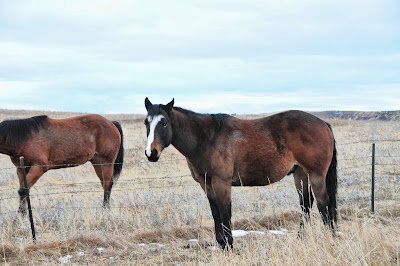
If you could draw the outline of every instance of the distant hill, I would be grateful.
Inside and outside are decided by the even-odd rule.
[[[372,112],[364,111],[330,111],[314,112],[310,112],[313,114],[322,119],[327,119],[350,120],[360,120],[383,121],[400,121],[400,110],[398,111],[370,111]]]
[[[352,120],[379,121],[400,121],[400,110],[396,111],[373,111],[369,112],[363,111],[330,111],[312,112],[308,112],[322,119]],[[25,118],[38,115],[46,114],[53,118],[61,118],[74,116],[79,115],[84,113],[61,112],[47,111],[21,110],[16,110],[0,109],[0,122],[5,119],[12,118]],[[105,114],[105,116],[110,119],[117,119],[122,120],[136,119],[144,117],[144,115],[130,114]],[[240,117],[249,119],[253,118],[257,118],[272,115],[272,113],[268,114],[240,115],[238,116]]]

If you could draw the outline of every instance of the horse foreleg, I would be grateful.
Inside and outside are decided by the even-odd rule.
[[[215,235],[217,243],[223,248],[221,249],[225,249],[227,241],[225,238],[224,227],[223,223],[222,223],[219,204],[219,201],[216,196],[213,190],[209,184],[205,185],[202,181],[201,186],[205,193],[209,202],[214,222]]]
[[[17,168],[17,173],[20,185],[20,189],[18,191],[20,198],[20,203],[18,212],[25,216],[26,212],[27,193],[29,190],[37,181],[47,170],[45,168],[41,167],[32,167],[30,168],[26,168],[26,173],[27,171],[26,177],[28,185],[27,189],[26,186],[25,188],[23,177],[23,173],[21,168]]]
[[[215,195],[209,195],[212,193],[208,194],[207,193],[207,198],[208,198],[212,214],[214,222],[215,230],[216,241],[221,245],[223,242],[224,244],[224,235],[223,228],[221,222],[219,210],[218,205],[216,200]]]
[[[221,223],[220,224],[222,228],[223,234],[221,234],[222,236],[222,240],[218,241],[218,238],[217,240],[219,244],[220,244],[222,249],[225,249],[226,245],[228,244],[230,248],[233,248],[233,241],[231,225],[231,202],[226,201],[222,200],[217,200],[218,203],[217,203],[219,211]]]
[[[20,188],[18,191],[20,199],[20,202],[18,212],[23,215],[27,214],[26,213],[26,198],[27,196],[25,190],[26,192],[25,188],[21,187]]]
[[[233,246],[233,240],[231,228],[231,182],[228,182],[217,177],[213,177],[211,180],[212,189],[215,196],[214,211],[212,206],[213,216],[219,214],[219,219],[214,218],[215,224],[219,223],[219,226],[216,225],[216,233],[217,241],[221,246],[224,250],[227,244],[232,248]],[[220,229],[217,234],[217,228]]]

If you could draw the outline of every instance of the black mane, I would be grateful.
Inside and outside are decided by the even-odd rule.
[[[184,109],[179,107],[175,107],[173,108],[191,117],[192,119],[196,120],[195,116],[199,115],[204,116],[208,116],[212,117],[213,121],[215,124],[215,132],[217,132],[221,131],[226,123],[226,122],[230,117],[230,115],[221,113],[215,114],[202,114],[194,112],[190,110]]]
[[[27,140],[31,136],[32,132],[37,132],[41,129],[46,127],[49,124],[48,121],[49,118],[45,115],[40,115],[42,116],[37,116],[25,119],[7,120],[0,123],[0,138],[2,139],[4,144],[9,145],[17,146]]]
[[[216,132],[218,132],[222,130],[225,125],[227,120],[230,116],[231,115],[220,113],[216,114],[213,114],[211,115],[213,118],[215,122],[215,126]]]

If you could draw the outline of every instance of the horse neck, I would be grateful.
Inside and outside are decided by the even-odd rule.
[[[205,129],[202,125],[207,123],[208,118],[207,115],[192,113],[189,115],[179,110],[175,109],[171,113],[172,131],[173,131],[172,140],[171,144],[180,152],[186,157],[190,159],[195,156],[197,151],[199,150],[199,146],[204,145],[206,133],[204,135]],[[199,123],[200,120],[203,123]]]

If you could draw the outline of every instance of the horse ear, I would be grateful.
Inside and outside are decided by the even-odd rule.
[[[166,105],[165,110],[169,113],[171,113],[174,103],[174,97],[171,102],[170,102]]]
[[[147,96],[145,99],[145,105],[147,112],[149,110],[152,105],[152,104],[148,98]]]

